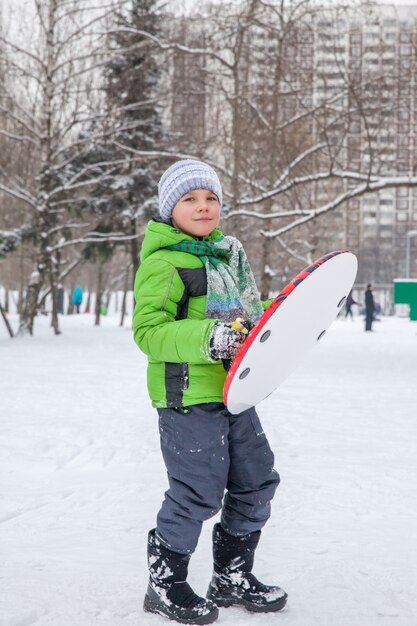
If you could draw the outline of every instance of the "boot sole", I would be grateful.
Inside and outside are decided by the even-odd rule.
[[[162,605],[152,602],[146,594],[144,601],[143,610],[147,612],[165,616],[169,619],[178,623],[194,625],[203,625],[210,624],[217,620],[219,613],[217,608],[209,613],[201,616],[194,619],[193,618],[187,619],[178,617],[169,612],[167,608]]]
[[[207,594],[207,598],[213,602],[219,607],[226,608],[233,606],[241,606],[250,612],[257,613],[261,613],[276,612],[282,610],[285,606],[287,602],[287,595],[281,598],[275,602],[268,605],[255,605],[243,599],[224,597],[213,594]]]

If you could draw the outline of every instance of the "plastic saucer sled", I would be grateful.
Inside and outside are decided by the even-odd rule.
[[[324,256],[306,268],[287,285],[273,301],[252,330],[232,364],[225,381],[223,397],[228,410],[233,414],[237,414],[259,403],[274,391],[293,371],[303,360],[312,348],[323,336],[338,314],[354,284],[358,265],[356,256],[349,251],[335,251]]]

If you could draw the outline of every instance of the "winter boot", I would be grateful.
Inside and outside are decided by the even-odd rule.
[[[162,545],[155,535],[155,528],[148,533],[148,563],[150,575],[147,591],[144,601],[144,611],[164,615],[171,619],[183,624],[194,624],[201,625],[213,623],[218,618],[218,609],[212,602],[196,595],[186,581],[190,556],[174,552]]]
[[[242,537],[235,537],[224,531],[219,523],[214,525],[213,534],[213,546],[214,568],[213,577],[208,589],[207,598],[220,607],[228,607],[234,605],[240,605],[252,612],[272,612],[281,610],[285,606],[287,599],[287,594],[280,588],[276,586],[267,586],[258,581],[251,572],[254,560],[254,554],[260,537],[261,531],[254,532]]]

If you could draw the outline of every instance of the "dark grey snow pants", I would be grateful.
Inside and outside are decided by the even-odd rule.
[[[273,469],[274,458],[254,407],[237,415],[231,415],[223,403],[207,403],[190,406],[183,409],[158,409],[161,446],[170,484],[157,518],[157,535],[168,548],[181,553],[192,553],[196,547],[203,522],[213,516],[222,508],[221,523],[224,529],[234,536],[241,536],[262,529],[270,515],[270,502],[279,483],[279,474]]]

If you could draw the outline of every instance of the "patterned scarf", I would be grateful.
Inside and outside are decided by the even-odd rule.
[[[246,255],[241,243],[235,237],[227,236],[215,241],[187,240],[167,247],[168,249],[190,253],[201,258],[205,265],[207,277],[207,294],[206,317],[218,319],[223,322],[231,322],[238,317],[256,323],[263,313],[263,309],[253,274]]]

